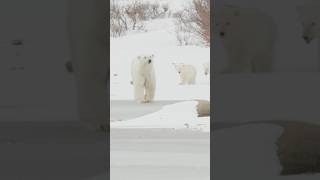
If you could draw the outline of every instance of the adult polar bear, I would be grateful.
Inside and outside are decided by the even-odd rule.
[[[108,123],[107,114],[108,93],[106,83],[106,78],[108,74],[107,70],[109,66],[107,52],[108,48],[107,33],[108,30],[106,24],[107,20],[106,11],[108,7],[107,1],[101,0],[68,0],[68,25],[72,66],[76,79],[78,99],[78,112],[81,122],[90,128],[107,130]]]
[[[151,102],[154,98],[156,85],[156,81],[154,67],[153,68],[154,60],[154,55],[150,55],[152,56],[139,56],[135,59],[132,62],[131,66],[132,82],[134,89],[134,97],[137,102],[142,103],[146,103]]]
[[[217,8],[217,12],[215,22],[215,32],[217,32],[221,39],[227,53],[229,60],[227,66],[223,72],[226,73],[257,72],[271,72],[273,68],[273,62],[272,62],[277,31],[276,30],[276,26],[272,18],[256,9],[252,8],[242,8],[230,5],[224,5],[220,8]]]

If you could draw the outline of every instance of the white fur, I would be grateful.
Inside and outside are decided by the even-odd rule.
[[[216,17],[215,28],[226,50],[229,61],[224,71],[226,73],[256,72],[271,72],[273,67],[273,51],[276,38],[276,26],[272,18],[256,9],[246,8],[241,8],[228,5],[224,5],[219,11]],[[220,32],[225,32],[224,37],[220,36]]]
[[[142,103],[147,103],[153,101],[155,95],[156,81],[154,68],[153,66],[154,62],[154,57],[153,55],[151,56],[140,56],[133,60],[131,66],[132,83],[134,88],[134,97],[137,102]],[[148,62],[151,61],[151,63]]]
[[[174,66],[177,72],[179,73],[180,77],[181,80],[180,85],[189,84],[195,84],[196,78],[196,68],[192,65],[190,65],[182,63],[177,64],[173,63]]]

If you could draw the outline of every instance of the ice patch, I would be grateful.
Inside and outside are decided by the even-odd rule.
[[[140,117],[125,121],[111,122],[111,128],[162,128],[183,129],[188,129],[196,131],[210,132],[210,117],[203,117],[199,118],[196,108],[198,101],[187,101],[169,105],[165,106],[159,111]]]

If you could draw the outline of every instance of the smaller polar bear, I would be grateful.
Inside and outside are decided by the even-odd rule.
[[[318,46],[318,59],[320,59],[320,12],[319,10],[320,6],[320,2],[318,1],[310,1],[301,5],[297,6],[297,11],[300,21],[302,25],[302,31],[301,36],[302,37],[306,44],[310,44],[315,39],[317,40]]]
[[[211,63],[207,62],[203,64],[203,67],[205,76],[208,76],[206,75],[210,74],[210,64]]]
[[[237,73],[252,72],[259,73],[272,72],[273,64],[273,56],[276,38],[277,38],[277,27],[272,17],[254,8],[244,8],[231,5],[224,5],[217,11],[215,23],[215,30],[220,38],[226,51],[229,61],[223,73]]]
[[[192,65],[181,63],[178,64],[174,63],[173,64],[177,72],[179,73],[181,81],[179,84],[181,85],[188,84],[195,84],[196,78],[196,68]]]
[[[135,59],[132,62],[131,66],[132,84],[134,88],[134,97],[137,102],[142,103],[147,103],[153,101],[155,93],[156,83],[155,73],[153,65],[154,54],[150,56],[139,56]]]

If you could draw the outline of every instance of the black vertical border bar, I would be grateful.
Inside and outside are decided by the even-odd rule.
[[[106,61],[109,61],[106,63],[107,67],[107,71],[105,85],[106,83],[106,94],[107,92],[106,101],[106,106],[107,110],[106,111],[107,115],[106,124],[106,126],[107,124],[105,136],[106,134],[106,142],[107,146],[106,151],[107,155],[106,164],[107,169],[105,170],[107,171],[106,178],[108,180],[110,179],[110,74],[110,23],[110,1],[108,0],[67,0],[67,3],[68,11],[72,12],[71,11],[75,3],[84,3],[92,1],[95,1],[97,4],[105,6],[105,13],[103,13],[106,33],[105,34],[105,39],[101,39],[101,42],[106,45],[106,53],[107,57]],[[68,13],[67,17],[68,27],[68,35],[72,34],[71,26],[72,20],[74,20],[73,14]],[[71,44],[68,45],[71,47]]]
[[[212,170],[213,164],[213,142],[213,132],[212,134],[213,128],[213,119],[214,95],[214,79],[213,74],[216,74],[212,72],[215,70],[214,69],[213,64],[213,57],[214,51],[212,47],[213,47],[214,40],[213,39],[213,35],[214,27],[213,29],[214,23],[214,5],[215,1],[214,0],[210,0],[210,179],[213,179],[212,175],[213,169]]]
[[[108,56],[107,63],[107,75],[106,79],[107,91],[107,101],[106,99],[107,105],[107,117],[108,117],[107,121],[108,128],[106,133],[107,137],[107,154],[108,152],[107,159],[108,166],[107,173],[107,180],[110,180],[110,71],[111,67],[110,62],[111,61],[110,56],[110,0],[106,0],[106,26],[107,31],[106,35],[107,45],[107,58]]]

